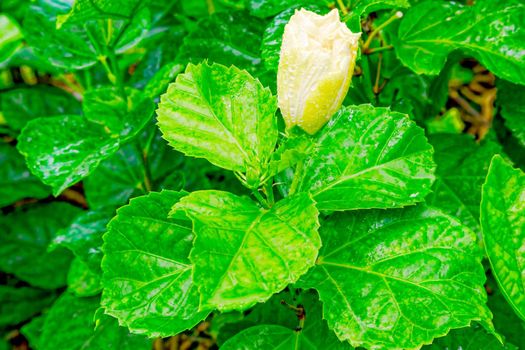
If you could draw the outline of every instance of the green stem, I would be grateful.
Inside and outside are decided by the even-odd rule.
[[[386,45],[388,46],[377,47],[369,49],[365,52],[364,53],[368,55],[385,51],[393,49],[393,46],[391,45]]]
[[[265,184],[264,191],[270,205],[271,206],[273,206],[274,202],[273,184],[273,180],[272,179],[268,179]]]
[[[257,189],[253,189],[255,190],[252,190],[252,193],[257,199],[264,208],[268,209],[270,207],[268,203],[262,196]]]
[[[114,85],[117,83],[117,79],[115,75],[113,73],[107,62],[107,57],[105,56],[99,56],[98,58],[102,65],[105,71],[109,81]]]
[[[397,20],[403,17],[403,13],[399,11],[397,11],[394,15],[384,22],[371,32],[364,44],[361,51],[365,52],[367,51],[374,37],[382,30],[390,24],[396,20]]]
[[[304,164],[303,160],[300,160],[295,169],[294,177],[289,191],[289,195],[293,195],[294,194],[296,190],[300,179],[302,175]]]

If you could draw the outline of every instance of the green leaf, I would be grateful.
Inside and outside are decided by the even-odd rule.
[[[453,330],[446,336],[435,340],[432,345],[429,345],[422,348],[424,350],[498,350],[500,349],[517,350],[516,346],[510,344],[504,345],[495,337],[487,332],[483,327],[478,324],[474,324],[470,327]]]
[[[92,272],[99,273],[102,256],[102,236],[106,231],[106,227],[110,220],[114,215],[113,210],[105,209],[94,211],[87,211],[77,216],[68,227],[59,231],[50,246],[50,250],[61,246],[69,249],[85,264],[90,268]]]
[[[348,350],[353,349],[348,342],[341,342],[329,328],[325,320],[322,319],[322,314],[321,305],[316,294],[309,291],[304,291],[299,297],[295,305],[304,309],[305,315],[304,327],[300,330],[296,330],[296,327],[291,327],[279,324],[276,320],[269,315],[268,319],[252,327],[245,329],[224,343],[220,348],[221,350],[246,349],[244,350],[271,349],[313,349]],[[294,319],[295,325],[299,324],[293,311],[286,308],[286,306],[275,304],[288,314],[289,319]]]
[[[63,15],[58,15],[56,23],[58,29],[65,23],[84,23],[89,20],[94,19],[105,19],[109,18],[116,19],[128,19],[132,17],[139,7],[143,0],[109,1],[111,0],[75,0],[73,6],[69,12]]]
[[[82,260],[77,257],[73,260],[69,270],[67,278],[68,290],[72,292],[77,296],[84,297],[94,296],[98,294],[102,291],[101,278],[101,274],[93,272]]]
[[[147,96],[154,99],[166,91],[170,83],[175,79],[177,75],[183,71],[184,67],[182,64],[176,62],[172,62],[163,66],[154,74],[145,87],[144,91]]]
[[[58,299],[49,311],[45,320],[38,350],[54,350],[58,349],[79,350],[104,350],[108,349],[143,350],[151,349],[152,344],[150,340],[142,336],[130,334],[127,329],[120,327],[115,319],[104,315],[98,322],[95,330],[94,314],[99,306],[99,297],[83,298],[78,298],[66,292]]]
[[[185,73],[178,76],[176,81],[161,98],[158,111],[158,123],[165,139],[177,150],[189,156],[204,158],[213,164],[226,169],[241,172],[246,172],[249,183],[259,181],[274,149],[278,137],[277,120],[275,116],[276,100],[269,89],[265,88],[245,71],[240,70],[233,66],[228,68],[218,64],[204,64],[188,66]]]
[[[314,149],[305,165],[299,181],[298,190],[311,192],[320,210],[350,210],[357,209],[402,207],[420,202],[430,190],[434,177],[434,164],[432,158],[433,150],[426,140],[423,130],[415,125],[406,115],[391,111],[386,108],[375,108],[369,105],[343,107],[316,136]]]
[[[81,116],[68,115],[46,118],[38,118],[30,121],[22,131],[17,148],[25,156],[28,166],[32,173],[36,175],[46,184],[50,185],[53,189],[53,195],[57,196],[65,189],[90,174],[98,165],[102,161],[116,152],[119,145],[119,139],[110,137],[99,125],[91,123]]]
[[[289,8],[294,6],[299,7],[303,7],[309,4],[314,4],[319,2],[315,0],[254,0],[246,0],[247,7],[251,15],[262,18],[270,17],[275,15]]]
[[[480,249],[476,246],[476,235],[454,219],[436,210],[419,206],[405,209],[348,212],[335,214],[322,223],[320,232],[323,243],[316,266],[302,279],[299,286],[318,289],[323,305],[323,314],[329,325],[341,340],[348,340],[352,345],[376,349],[416,349],[431,342],[433,338],[443,336],[451,329],[469,326],[472,321],[478,321],[490,328],[491,313],[485,305],[486,295],[483,286],[485,278]]]
[[[10,17],[0,12],[0,31],[2,34],[0,37],[0,70],[6,67],[15,52],[22,47],[23,34],[16,21]]]
[[[10,325],[16,325],[30,318],[52,303],[55,298],[55,294],[44,290],[27,287],[16,287],[5,285],[0,285],[0,329]]]
[[[141,91],[127,87],[123,92],[114,87],[103,87],[89,91],[84,94],[83,109],[84,114],[87,120],[105,126],[111,133],[119,136],[121,141],[124,142],[134,137],[143,130],[147,123],[151,120],[155,105],[152,100],[146,97]]]
[[[43,184],[39,179],[30,173],[25,163],[24,157],[18,153],[15,147],[5,143],[0,143],[0,207],[6,206],[24,198],[35,198],[39,199],[47,197],[50,193],[51,189]]]
[[[525,62],[523,58],[523,42],[525,38],[523,15],[525,7],[519,0],[511,0],[503,2],[496,2],[488,0],[479,0],[472,6],[466,6],[455,2],[427,1],[411,8],[406,14],[399,27],[398,38],[394,44],[398,56],[402,62],[416,73],[434,75],[438,74],[443,67],[448,56],[454,50],[459,49],[478,60],[493,73],[515,83],[523,84],[525,80]]]
[[[501,108],[501,114],[505,120],[505,126],[509,128],[513,134],[523,147],[525,147],[525,118],[523,117],[525,114],[525,107],[523,97],[525,94],[525,87],[507,82],[502,80],[498,80],[497,83],[498,92],[496,102]]]
[[[63,202],[54,202],[49,204],[33,207],[25,211],[20,210],[0,218],[0,270],[14,274],[19,278],[35,286],[48,289],[53,289],[65,285],[68,267],[71,261],[71,255],[66,249],[58,249],[52,252],[47,252],[47,247],[61,228],[67,227],[80,212],[80,209]]]
[[[149,30],[151,23],[151,15],[149,10],[144,7],[134,12],[132,20],[124,19],[115,19],[108,15],[105,19],[93,18],[87,20],[65,22],[57,29],[57,18],[68,13],[71,9],[72,1],[37,0],[30,7],[24,22],[24,27],[26,39],[37,55],[50,61],[55,67],[65,69],[81,69],[86,68],[106,59],[108,51],[113,50],[118,53],[122,53],[138,44]]]
[[[20,130],[31,120],[41,117],[48,117],[66,114],[80,114],[81,111],[80,104],[73,96],[59,89],[46,86],[37,86],[28,88],[18,88],[4,92],[0,96],[0,101],[2,108],[3,115],[8,125],[15,130]]]
[[[479,144],[469,135],[436,134],[428,137],[435,150],[434,158],[437,164],[436,177],[432,192],[426,198],[427,203],[439,208],[448,214],[455,216],[465,225],[481,236],[481,229],[479,222],[481,195],[481,188],[486,176],[492,156],[501,150],[501,146],[489,141]]]
[[[263,63],[260,57],[260,50],[262,34],[264,29],[264,22],[257,18],[251,17],[244,12],[231,12],[227,13],[218,13],[205,18],[198,22],[196,29],[185,37],[183,44],[180,48],[177,60],[185,62],[199,63],[205,59],[228,66],[233,65],[239,68],[248,70],[251,74],[260,73],[263,68]]]
[[[175,189],[182,188],[183,180],[179,170],[184,160],[183,156],[169,147],[166,141],[161,138],[160,132],[154,124],[150,126],[133,142],[122,147],[111,157],[101,163],[99,167],[84,182],[87,201],[91,208],[118,207],[127,203],[130,198],[148,193],[149,190],[160,190],[164,188]]]
[[[168,214],[172,206],[185,194],[172,191],[164,191],[160,193],[152,192],[148,195],[131,200],[130,204],[119,209],[116,218],[111,221],[108,232],[104,237],[103,283],[104,289],[101,303],[106,313],[119,319],[120,324],[127,326],[135,333],[144,333],[151,337],[167,336],[174,335],[194,326],[208,315],[209,311],[199,311],[199,295],[196,287],[193,283],[192,266],[188,258],[192,240],[191,222],[183,215],[168,219]]]
[[[525,175],[521,170],[513,168],[510,164],[497,154],[492,160],[483,188],[481,206],[481,225],[486,251],[495,277],[506,299],[521,319],[525,321],[525,200]]]
[[[293,283],[313,265],[321,244],[317,231],[319,226],[317,209],[309,195],[301,194],[283,199],[266,211],[247,198],[220,191],[196,191],[183,198],[173,207],[176,214],[181,208],[193,220],[193,229],[196,235],[190,255],[190,259],[194,265],[194,278],[199,287],[201,308],[216,308],[222,311],[244,309],[266,300],[289,284]]]

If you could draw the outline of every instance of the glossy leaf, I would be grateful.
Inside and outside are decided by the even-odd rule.
[[[118,135],[123,142],[132,138],[142,131],[142,130],[151,119],[155,107],[153,102],[138,90],[130,88],[126,88],[123,93],[116,88],[110,87],[105,87],[89,91],[84,95],[83,106],[84,116],[90,121],[105,126],[113,134]]]
[[[525,106],[523,102],[525,95],[525,87],[507,82],[500,79],[497,84],[498,92],[496,102],[501,106],[501,114],[505,120],[505,124],[512,132],[521,145],[525,147],[525,118],[523,117],[525,114]]]
[[[267,210],[262,209],[248,198],[236,196],[228,192],[216,191],[196,191],[183,198],[174,208],[174,214],[183,209],[193,222],[193,229],[196,235],[190,255],[190,259],[194,265],[194,277],[201,294],[200,308],[216,308],[222,311],[248,308],[256,303],[265,301],[273,294],[283,289],[288,284],[294,282],[313,265],[321,244],[317,231],[318,225],[318,213],[313,201],[308,194],[301,194],[283,199]]]
[[[205,63],[198,65],[189,65],[185,73],[178,76],[176,82],[171,84],[166,94],[162,95],[158,111],[158,123],[165,139],[177,150],[189,156],[204,158],[213,164],[234,171],[247,172],[248,181],[258,181],[274,149],[277,139],[276,101],[271,92],[246,72],[233,67],[228,68],[218,64],[209,65]]]
[[[106,313],[119,319],[120,324],[127,326],[135,333],[144,333],[151,337],[174,335],[194,326],[208,315],[209,311],[199,311],[199,295],[196,287],[193,283],[192,266],[188,258],[192,240],[191,222],[182,214],[172,218],[167,217],[172,206],[185,194],[172,191],[164,191],[160,193],[152,192],[148,195],[131,200],[130,204],[119,209],[116,218],[111,221],[108,232],[104,237],[103,283],[104,289],[101,303]]]
[[[413,208],[384,211],[364,211],[334,214],[323,223],[320,232],[323,243],[316,266],[301,280],[300,286],[318,289],[323,305],[323,314],[329,325],[341,340],[348,340],[354,347],[361,346],[373,349],[416,349],[431,342],[433,338],[444,336],[450,329],[469,326],[472,321],[478,321],[490,328],[491,313],[485,305],[486,295],[483,286],[485,279],[480,250],[477,246],[475,234],[452,218],[439,211],[419,206]]]
[[[301,1],[293,0],[247,0],[247,7],[251,14],[257,17],[264,18],[273,16],[293,6],[298,6],[303,7],[309,4],[317,3],[315,0],[299,0]]]
[[[305,315],[304,327],[298,331],[295,327],[291,327],[277,323],[275,318],[270,313],[266,322],[261,322],[240,332],[223,344],[220,348],[222,350],[245,349],[243,350],[290,349],[317,349],[350,350],[354,348],[347,342],[341,342],[329,328],[326,322],[322,317],[322,312],[321,305],[315,293],[303,291],[295,304],[304,309]],[[279,307],[282,311],[287,313],[290,320],[294,318],[296,326],[299,322],[293,310],[288,309],[286,305],[274,304],[275,307]],[[262,309],[266,304],[258,306]],[[274,310],[275,313],[280,310]]]
[[[89,67],[100,61],[107,59],[107,51],[111,49],[121,53],[137,44],[146,35],[151,23],[151,15],[148,9],[144,8],[136,12],[131,20],[123,19],[105,18],[102,26],[99,18],[92,18],[78,22],[72,21],[68,23],[62,20],[58,22],[60,28],[57,28],[57,18],[68,13],[71,9],[72,1],[61,1],[39,0],[31,4],[24,22],[24,28],[27,41],[34,49],[37,55],[47,59],[56,67],[64,69],[81,69]]]
[[[109,157],[117,151],[119,144],[118,139],[110,137],[101,126],[89,122],[82,116],[69,115],[46,118],[35,119],[28,123],[22,131],[17,148],[26,158],[29,169],[45,183],[53,187],[53,195],[57,196],[65,189],[91,173],[101,161]]]
[[[78,114],[81,112],[80,103],[71,95],[59,89],[45,86],[36,86],[28,88],[18,88],[4,92],[0,94],[0,99],[3,115],[8,125],[15,130],[20,130],[31,120],[41,117],[48,117],[66,114]]]
[[[205,59],[228,66],[233,65],[239,68],[248,70],[252,74],[260,71],[263,66],[259,51],[264,24],[260,19],[247,16],[245,12],[232,12],[228,13],[219,13],[203,19],[199,21],[196,29],[184,38],[184,42],[179,51],[178,59],[181,61],[199,63]]]
[[[38,199],[47,197],[51,193],[51,189],[45,185],[36,177],[30,173],[25,163],[24,157],[17,151],[15,147],[4,143],[0,143],[0,208],[24,198],[36,198]]]
[[[398,38],[395,43],[396,53],[403,63],[417,73],[434,75],[438,74],[443,67],[450,52],[458,49],[477,59],[493,73],[510,81],[521,84],[525,81],[525,62],[523,58],[524,53],[522,44],[525,39],[525,29],[523,25],[523,14],[525,10],[525,5],[518,0],[512,0],[504,2],[495,2],[488,0],[479,0],[472,6],[467,6],[452,2],[443,2],[427,1],[410,8],[399,27]]]
[[[55,237],[56,233],[62,228],[67,227],[82,210],[65,203],[56,202],[31,208],[26,211],[20,210],[0,218],[0,269],[5,272],[11,273],[35,286],[50,289],[58,288],[65,284],[68,267],[71,261],[71,255],[66,249],[58,249],[52,252],[47,252],[47,247]]]
[[[428,138],[435,150],[434,158],[437,164],[436,177],[432,192],[426,198],[427,203],[439,208],[449,214],[457,217],[466,226],[470,228],[480,236],[481,230],[479,223],[481,196],[481,188],[486,176],[492,156],[500,151],[500,146],[491,142],[476,143],[474,139],[468,135],[437,134]]]
[[[486,251],[492,268],[493,273],[504,296],[520,318],[525,321],[525,209],[525,174],[520,170],[515,168],[497,154],[492,160],[483,189],[481,208],[481,224]]]
[[[16,287],[5,285],[0,285],[0,327],[3,328],[10,325],[14,326],[30,318],[52,303],[55,297],[56,297],[54,293],[39,289],[27,287]]]
[[[105,209],[96,211],[88,211],[78,215],[68,227],[58,231],[56,236],[50,246],[50,249],[55,249],[58,247],[65,247],[69,249],[85,264],[95,273],[100,273],[100,265],[102,257],[102,236],[106,231],[106,227],[110,220],[115,215],[112,210]]]
[[[83,298],[78,298],[66,292],[58,299],[49,311],[45,320],[38,350],[54,350],[60,348],[74,350],[98,350],[113,349],[146,350],[151,349],[151,341],[143,336],[130,334],[126,328],[119,327],[116,320],[108,316],[103,316],[101,320],[97,321],[96,330],[94,319],[95,312],[99,306],[99,297]]]
[[[400,207],[417,203],[422,200],[429,191],[434,179],[434,164],[432,158],[433,149],[426,140],[423,130],[418,127],[405,115],[382,108],[375,108],[369,105],[343,107],[316,136],[314,148],[304,167],[299,183],[298,190],[311,192],[320,210],[351,210],[355,209]]]

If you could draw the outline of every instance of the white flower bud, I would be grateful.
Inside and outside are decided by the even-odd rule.
[[[287,128],[297,125],[304,129],[307,133],[313,134],[321,128],[341,106],[349,87],[353,72],[356,58],[360,33],[354,35],[343,22],[339,21],[339,15],[336,9],[324,16],[302,9],[294,13],[285,28],[280,55],[280,59],[277,77],[278,103],[286,123]]]

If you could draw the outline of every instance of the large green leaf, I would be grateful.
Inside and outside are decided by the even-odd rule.
[[[247,70],[253,74],[261,71],[262,67],[262,61],[259,50],[260,49],[262,33],[264,29],[264,22],[257,18],[251,17],[246,12],[230,12],[228,13],[219,13],[202,19],[198,24],[195,30],[185,37],[178,56],[179,61],[189,61],[194,63],[198,63],[205,59],[228,66],[231,65]]]
[[[18,153],[15,147],[4,143],[0,143],[0,208],[24,198],[36,198],[38,199],[47,197],[50,193],[51,189],[43,184],[39,179],[30,173],[25,163],[24,157]]]
[[[178,76],[176,81],[161,98],[158,111],[158,123],[165,139],[177,150],[191,156],[205,158],[213,164],[231,170],[247,173],[248,182],[256,184],[264,174],[260,172],[267,164],[276,144],[278,133],[276,115],[276,100],[269,89],[265,88],[245,71],[240,70],[235,67],[227,67],[217,64],[203,63],[199,65],[188,65],[185,73]]]
[[[152,345],[150,340],[143,336],[130,334],[126,328],[120,327],[115,319],[104,315],[95,324],[94,315],[99,306],[99,297],[83,298],[78,298],[66,292],[58,299],[49,311],[44,322],[42,334],[38,342],[39,346],[38,350],[54,350],[58,349],[79,350],[102,350],[111,349],[134,350],[150,350]]]
[[[443,67],[450,52],[459,49],[476,58],[493,73],[515,83],[523,84],[525,80],[525,61],[523,57],[523,43],[525,39],[525,30],[524,21],[525,5],[519,0],[511,0],[503,2],[496,2],[489,0],[477,0],[473,6],[466,6],[455,2],[427,1],[410,8],[399,27],[398,38],[395,43],[396,53],[402,62],[417,73],[437,75]]]
[[[488,333],[483,327],[478,324],[474,324],[470,327],[453,330],[446,336],[435,340],[432,345],[429,345],[422,348],[425,350],[505,350],[503,349],[512,350],[518,350],[515,346],[510,344],[504,345],[493,335]]]
[[[106,231],[106,227],[110,220],[114,215],[114,210],[103,209],[95,211],[88,211],[78,215],[68,227],[59,231],[50,246],[51,250],[59,246],[65,247],[69,249],[84,263],[95,273],[99,273],[102,256],[102,236]]]
[[[150,11],[144,7],[134,12],[131,19],[122,18],[118,19],[106,15],[104,20],[98,16],[87,20],[65,22],[61,20],[58,24],[62,25],[57,29],[57,18],[68,13],[71,9],[72,1],[68,0],[37,0],[30,7],[24,22],[25,37],[37,55],[50,61],[56,67],[68,69],[82,69],[93,65],[100,61],[105,61],[109,55],[108,51],[114,51],[121,53],[139,43],[149,29],[151,20]]]
[[[33,317],[30,322],[21,327],[20,332],[28,341],[31,349],[36,350],[40,350],[39,342],[45,320],[45,314],[44,314],[37,317]]]
[[[10,325],[16,325],[30,318],[52,303],[53,299],[56,297],[55,294],[39,289],[27,287],[16,287],[5,285],[0,285],[0,328]]]
[[[151,120],[155,106],[152,100],[146,97],[141,91],[131,88],[127,88],[122,91],[113,87],[104,87],[91,90],[84,94],[83,107],[83,111],[86,118],[90,121],[105,126],[110,132],[119,136],[122,142],[134,137],[141,132],[148,122]]]
[[[4,92],[0,94],[0,101],[2,108],[3,115],[8,125],[15,130],[20,130],[31,120],[41,117],[48,117],[66,114],[78,114],[81,112],[80,103],[71,95],[59,89],[46,86],[37,86],[28,88],[18,88]]]
[[[311,192],[320,210],[350,210],[355,209],[400,207],[420,202],[429,191],[434,179],[434,164],[432,158],[433,149],[426,140],[423,130],[415,125],[406,115],[391,111],[386,108],[375,108],[369,105],[343,107],[316,136],[314,149],[304,166],[298,187],[299,191],[307,191]]]
[[[168,214],[172,206],[185,194],[172,191],[164,191],[160,193],[151,192],[149,195],[132,199],[130,204],[119,209],[116,218],[110,222],[108,233],[104,237],[103,283],[104,289],[101,303],[106,313],[118,318],[120,323],[127,326],[135,333],[144,333],[150,336],[170,336],[193,327],[208,315],[209,311],[199,311],[199,295],[196,287],[193,283],[192,266],[188,258],[191,247],[192,238],[191,223],[182,213],[176,217],[168,218]]]
[[[492,160],[483,189],[481,205],[481,225],[486,251],[495,277],[505,297],[520,318],[525,321],[525,190],[525,175],[520,169],[515,169],[500,156],[496,155]]]
[[[5,68],[12,56],[16,51],[22,47],[23,34],[16,21],[6,14],[0,13],[0,33],[3,33],[0,37],[0,69]]]
[[[324,306],[323,316],[341,340],[348,340],[352,345],[376,349],[416,349],[431,342],[434,337],[444,336],[452,328],[466,327],[473,321],[479,321],[490,327],[491,314],[485,304],[486,296],[483,286],[485,279],[484,270],[481,264],[482,253],[476,244],[476,235],[454,219],[436,210],[419,206],[405,209],[348,212],[335,214],[322,223],[320,232],[323,243],[316,265],[301,281],[300,285],[318,290]]]
[[[89,122],[83,116],[68,115],[46,118],[38,118],[30,121],[22,131],[17,148],[25,156],[29,169],[45,183],[53,187],[53,193],[56,197],[65,189],[90,174],[102,160],[106,159],[117,151],[120,140],[107,134],[102,126]]]
[[[67,272],[71,259],[71,255],[66,249],[58,249],[52,252],[47,252],[48,246],[55,237],[56,233],[62,228],[67,227],[80,212],[80,209],[63,202],[56,202],[35,207],[26,211],[20,210],[0,218],[0,270],[11,273],[37,287],[52,289],[65,285]]]
[[[281,200],[268,210],[262,209],[255,203],[247,198],[220,191],[197,191],[183,198],[173,209],[176,214],[182,209],[193,220],[193,229],[196,235],[190,255],[190,259],[194,265],[194,278],[201,294],[200,308],[214,307],[222,311],[244,309],[266,300],[289,284],[294,282],[314,264],[321,242],[317,232],[318,224],[318,212],[311,197],[304,193]]]
[[[498,92],[496,101],[501,109],[501,114],[505,120],[505,124],[512,132],[521,145],[525,147],[525,106],[524,101],[525,91],[525,87],[507,82],[500,79],[497,83]]]
[[[465,225],[481,236],[481,230],[479,222],[481,195],[481,187],[484,181],[493,155],[500,151],[500,146],[492,142],[484,142],[479,144],[469,135],[436,134],[428,137],[435,150],[434,157],[437,164],[436,174],[437,178],[432,191],[426,198],[426,202],[443,210],[448,214],[455,216]]]
[[[329,328],[325,320],[322,319],[322,312],[321,305],[316,294],[309,291],[304,291],[297,299],[296,305],[304,310],[304,326],[300,329],[296,329],[299,322],[293,311],[289,309],[284,305],[278,305],[276,306],[288,313],[290,319],[295,318],[295,323],[296,327],[289,327],[280,324],[269,314],[266,322],[261,322],[257,325],[243,330],[223,344],[220,348],[222,350],[238,350],[295,349],[304,349],[315,350],[319,349],[342,350],[349,350],[354,348],[347,342],[341,342]]]

